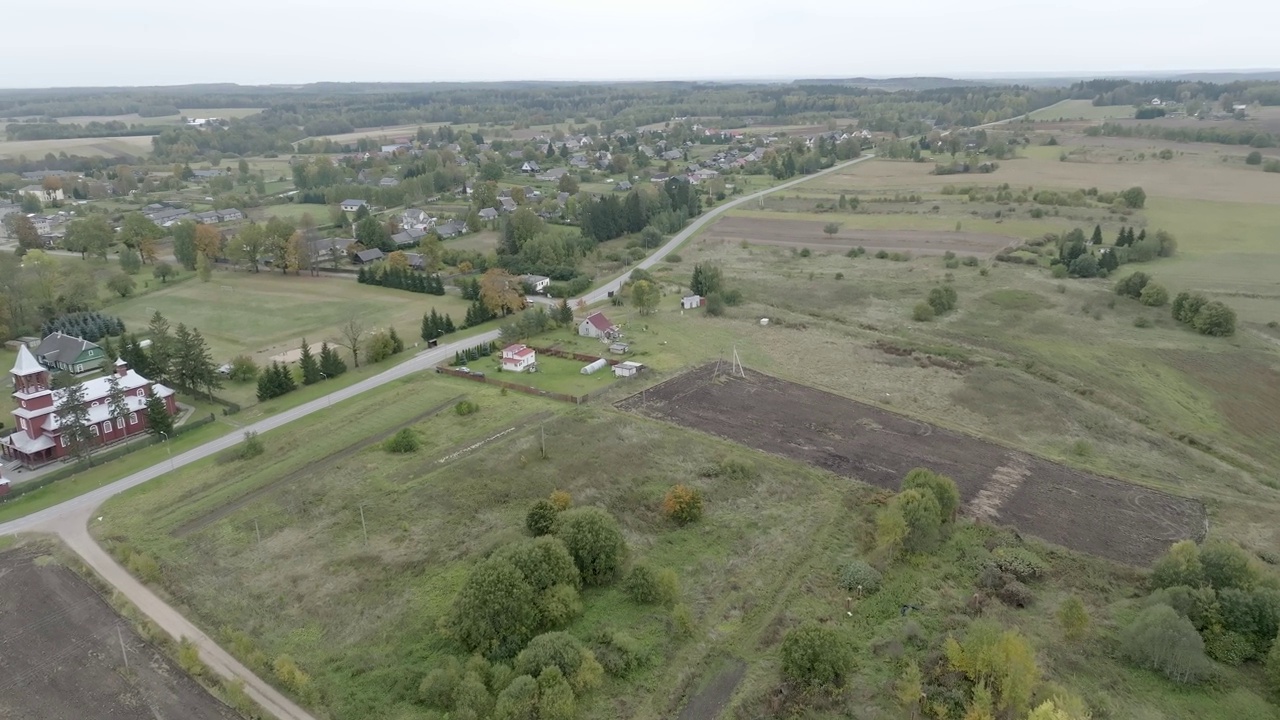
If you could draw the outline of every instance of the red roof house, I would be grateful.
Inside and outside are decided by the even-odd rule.
[[[536,364],[536,353],[534,349],[522,344],[512,344],[502,350],[501,367],[502,371],[519,372],[524,372]]]
[[[590,337],[606,340],[616,339],[620,334],[619,328],[614,324],[601,312],[594,312],[579,324],[578,330],[579,336]]]

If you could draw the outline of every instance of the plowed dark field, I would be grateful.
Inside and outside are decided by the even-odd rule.
[[[86,582],[65,567],[37,562],[38,550],[19,548],[0,554],[0,718],[54,720],[231,720],[239,717],[138,636]]]
[[[902,477],[914,467],[926,467],[953,477],[961,491],[963,513],[973,518],[1005,525],[1068,548],[1135,565],[1149,564],[1174,541],[1203,537],[1207,517],[1201,503],[1113,479],[1082,473],[1046,460],[809,387],[748,370],[744,379],[715,373],[716,366],[708,364],[618,402],[619,407],[723,437],[753,448],[791,458],[884,488],[897,490]]]

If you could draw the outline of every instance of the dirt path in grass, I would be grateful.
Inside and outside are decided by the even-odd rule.
[[[739,660],[734,660],[729,666],[723,669],[703,688],[688,701],[679,714],[678,720],[716,720],[726,706],[746,672],[746,664]]]
[[[459,395],[429,409],[402,424],[378,434],[347,446],[327,455],[250,492],[231,502],[218,507],[204,515],[190,520],[174,529],[171,534],[175,537],[184,537],[200,530],[232,514],[258,499],[284,486],[310,476],[318,468],[332,465],[371,446],[382,442],[404,427],[408,427],[427,419],[465,399],[466,395]]]

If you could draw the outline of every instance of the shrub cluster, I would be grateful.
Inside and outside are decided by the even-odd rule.
[[[400,430],[390,437],[384,442],[384,448],[387,452],[394,453],[412,453],[417,451],[420,447],[420,442],[416,433],[410,428],[405,427]]]
[[[1192,328],[1201,334],[1222,337],[1233,335],[1236,327],[1236,314],[1231,308],[1218,301],[1211,301],[1198,293],[1180,292],[1174,299],[1172,305],[1172,317],[1177,321]]]

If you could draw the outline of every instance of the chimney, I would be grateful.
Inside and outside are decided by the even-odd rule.
[[[116,375],[120,377],[123,377],[128,374],[130,368],[126,362],[122,358],[118,358],[114,363]]]

